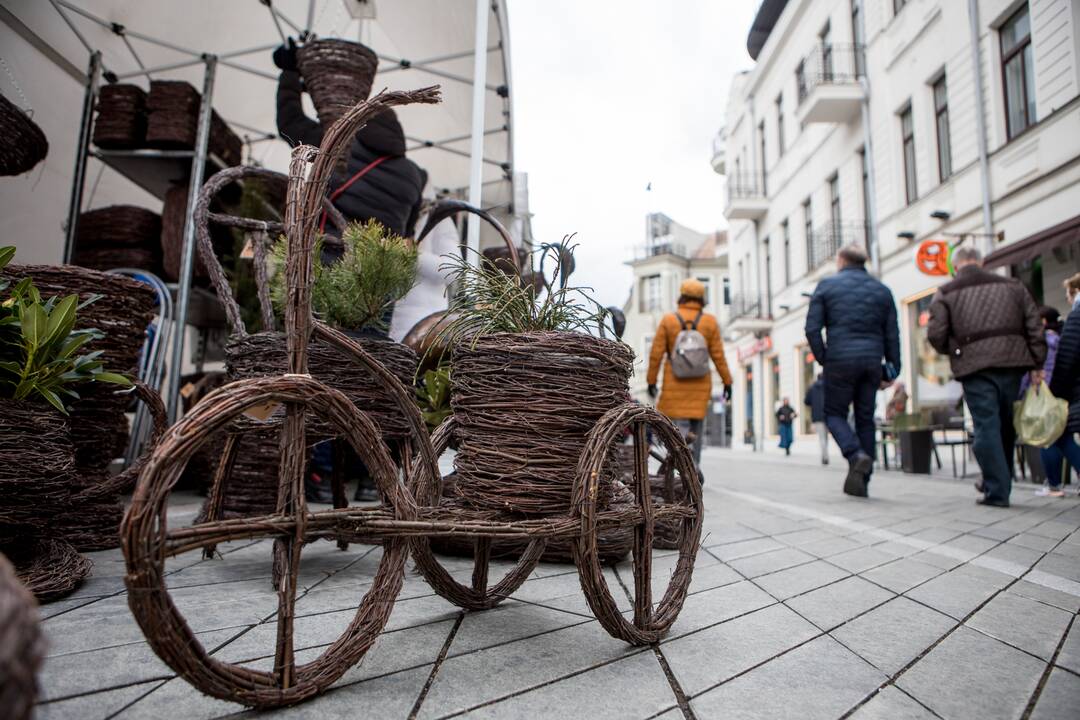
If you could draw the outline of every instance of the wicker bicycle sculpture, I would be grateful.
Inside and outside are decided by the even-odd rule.
[[[552,516],[521,518],[440,503],[441,486],[438,460],[456,429],[453,417],[429,437],[410,390],[351,339],[313,318],[311,307],[314,241],[330,173],[357,130],[372,116],[394,105],[439,102],[438,87],[408,92],[384,92],[352,108],[326,132],[321,148],[298,146],[292,154],[284,222],[289,248],[286,269],[288,300],[285,314],[288,372],[280,376],[237,380],[211,393],[166,433],[143,468],[122,532],[130,608],[154,651],[176,672],[205,694],[255,707],[276,707],[300,702],[324,691],[362,658],[385,627],[402,584],[410,550],[420,571],[437,593],[465,609],[488,609],[512,594],[530,575],[549,539],[571,539],[583,591],[600,624],[612,635],[637,646],[656,642],[676,620],[688,590],[702,524],[701,492],[692,458],[676,428],[650,408],[626,402],[604,414],[588,435],[573,478],[571,510]],[[278,607],[273,669],[266,670],[220,661],[204,648],[171,598],[166,583],[166,559],[226,542],[272,538]],[[166,514],[169,495],[188,460],[217,433],[237,426],[247,410],[273,403],[284,405],[276,513],[258,517],[215,519],[189,527],[169,528]],[[301,553],[305,544],[322,538],[382,544],[376,573],[345,632],[313,661],[298,664],[294,650],[294,623]],[[345,351],[382,382],[411,427],[418,454],[405,463],[403,482],[375,422],[343,393],[316,380],[309,374],[309,345],[313,337]],[[384,499],[380,506],[308,511],[303,486],[308,419],[346,439],[370,470]],[[633,527],[633,614],[628,619],[620,610],[605,579],[597,548],[597,531],[615,526]],[[613,448],[629,431],[634,441],[633,504],[609,510],[597,501]],[[653,440],[667,447],[668,461],[678,470],[686,492],[680,502],[654,504],[650,490],[648,430]],[[652,548],[656,523],[678,526],[678,557],[662,599],[652,602]],[[476,549],[470,585],[459,582],[437,561],[429,546],[432,537],[474,537]],[[527,539],[527,548],[506,576],[492,584],[488,578],[492,539]]]

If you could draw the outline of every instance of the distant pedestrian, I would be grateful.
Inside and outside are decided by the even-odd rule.
[[[794,438],[793,427],[793,423],[797,413],[791,405],[788,397],[783,397],[781,406],[777,410],[775,414],[778,422],[779,442],[779,447],[785,450],[785,455],[790,455]]]
[[[662,360],[664,366],[663,389],[656,408],[673,421],[689,442],[700,474],[700,462],[704,430],[703,425],[711,395],[711,377],[710,358],[723,382],[725,403],[730,405],[732,379],[726,362],[719,324],[715,316],[702,311],[706,304],[704,284],[694,278],[682,282],[676,312],[665,315],[657,328],[651,349],[647,374],[648,392],[653,399],[658,395],[657,381]]]
[[[847,245],[839,251],[837,261],[838,273],[820,281],[811,299],[805,326],[806,335],[815,359],[824,367],[825,417],[828,428],[849,464],[843,491],[849,495],[865,497],[873,469],[876,431],[874,420],[877,391],[886,387],[898,376],[900,367],[900,345],[895,304],[891,291],[865,270],[866,254],[858,245]],[[855,429],[848,424],[848,411],[853,406]]]
[[[1076,274],[1064,282],[1071,310],[1067,316],[1061,333],[1052,367],[1047,373],[1050,390],[1055,396],[1069,401],[1068,421],[1062,438],[1043,453],[1059,448],[1074,470],[1080,471],[1080,460],[1072,450],[1077,446],[1073,435],[1080,430],[1080,310],[1080,274]],[[1052,496],[1064,495],[1061,479],[1061,457],[1054,464],[1052,456],[1042,458],[1047,470],[1048,483],[1057,485],[1056,492],[1047,492]],[[1048,460],[1055,465],[1056,476],[1051,475]],[[1059,482],[1053,483],[1053,478]]]
[[[810,408],[812,425],[818,437],[821,455],[821,465],[829,465],[828,445],[829,434],[825,419],[824,405],[825,401],[825,395],[823,375],[819,373],[814,381],[808,389],[804,399],[804,404]]]
[[[1001,276],[983,269],[979,252],[971,247],[961,247],[952,254],[956,277],[939,288],[930,306],[928,338],[935,350],[949,356],[953,376],[962,383],[964,396],[974,423],[973,449],[983,477],[975,486],[984,495],[977,502],[988,506],[1008,507],[1011,490],[1016,434],[1012,420],[1014,402],[1018,396],[1022,377],[1026,371],[1032,371],[1032,383],[1041,382],[1047,349],[1038,309],[1028,290],[1017,280]]]

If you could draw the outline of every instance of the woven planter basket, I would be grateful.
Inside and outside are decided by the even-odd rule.
[[[372,50],[361,44],[337,39],[323,39],[306,43],[297,52],[298,65],[306,89],[311,96],[321,124],[326,128],[357,103],[367,99],[370,94],[378,64],[378,58]]]
[[[632,366],[632,352],[623,344],[570,331],[486,335],[473,344],[461,344],[452,351],[451,406],[459,427],[459,450],[454,462],[460,477],[460,494],[471,507],[538,515],[569,513],[575,468],[590,430],[604,413],[629,399],[628,380]],[[613,456],[601,480],[598,499],[602,508],[611,499],[618,468]]]
[[[38,690],[36,676],[43,661],[46,649],[45,637],[41,631],[38,608],[33,595],[18,579],[11,564],[4,556],[0,554],[0,705],[6,718],[13,720],[31,720]]]
[[[193,86],[183,81],[156,80],[151,82],[147,103],[148,115],[146,137],[146,144],[151,147],[171,149],[193,149],[196,141],[201,95]],[[242,158],[242,142],[221,118],[213,111],[208,143],[209,151],[217,156],[227,165],[238,165]]]
[[[68,418],[44,402],[20,401],[4,399],[0,401],[0,542],[22,538],[48,528],[52,515],[64,505],[78,482]]]
[[[19,175],[30,170],[45,158],[48,152],[48,142],[42,130],[28,115],[6,98],[0,95],[0,175],[9,176]]]
[[[100,270],[106,270],[119,267],[136,267],[159,273],[161,264],[160,249],[161,219],[159,215],[146,209],[130,205],[113,205],[85,212],[79,215],[72,259],[73,264]]]
[[[147,122],[146,108],[147,94],[137,85],[113,83],[103,86],[99,92],[97,102],[97,117],[94,124],[93,143],[99,147],[109,149],[136,149],[144,146],[146,140]]]
[[[79,554],[70,543],[59,539],[39,537],[13,545],[0,546],[0,552],[7,556],[14,566],[18,578],[39,601],[45,603],[64,597],[74,591],[89,574],[93,564],[89,559]]]

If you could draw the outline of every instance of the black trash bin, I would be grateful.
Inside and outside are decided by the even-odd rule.
[[[930,474],[931,470],[931,458],[933,446],[932,433],[931,429],[915,429],[913,430],[904,430],[899,433],[901,456],[901,463],[903,471],[907,473]]]

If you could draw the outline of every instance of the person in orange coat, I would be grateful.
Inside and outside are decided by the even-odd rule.
[[[723,382],[725,401],[730,401],[732,380],[726,361],[719,324],[715,316],[703,311],[706,301],[704,284],[695,279],[688,279],[681,284],[677,312],[665,315],[657,328],[651,349],[647,377],[649,396],[656,399],[658,393],[657,382],[661,361],[669,355],[683,326],[690,327],[697,321],[696,329],[706,340],[709,353]],[[690,443],[695,462],[699,467],[703,440],[703,423],[711,397],[711,372],[697,378],[676,378],[669,362],[665,362],[663,382],[657,409],[673,421]]]

